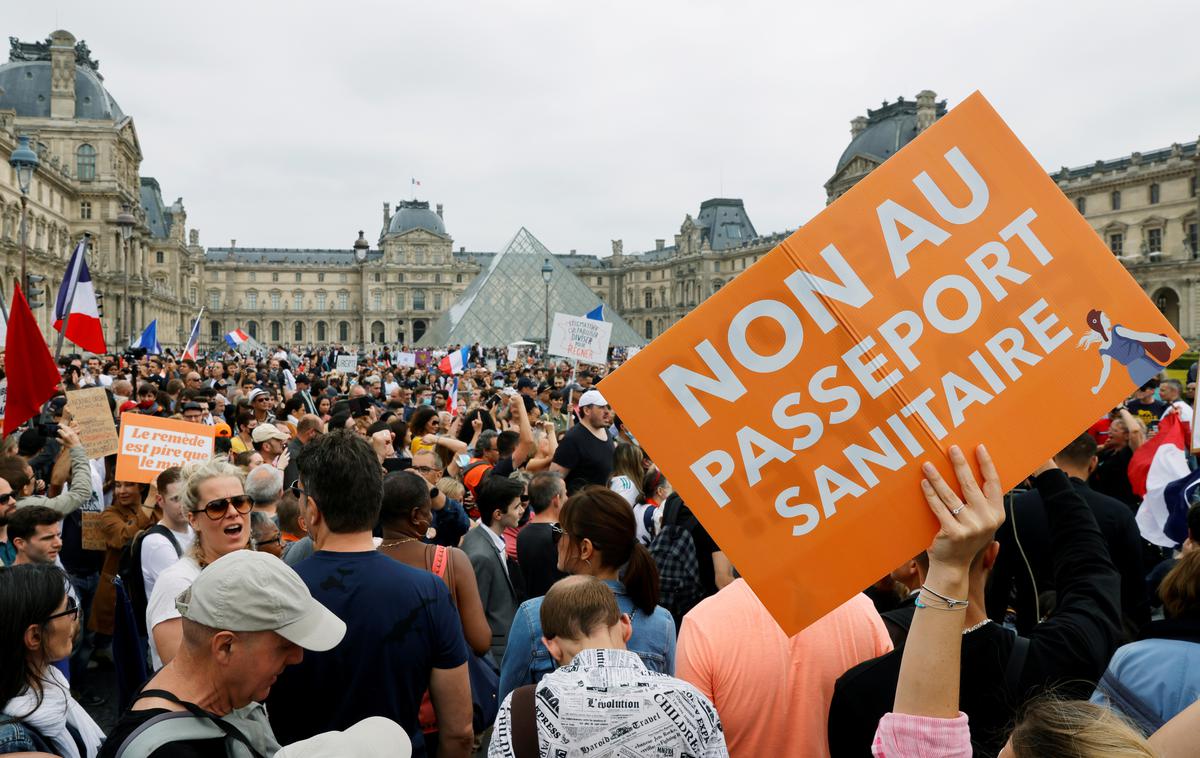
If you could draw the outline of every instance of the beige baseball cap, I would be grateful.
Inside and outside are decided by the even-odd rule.
[[[290,437],[273,424],[267,423],[263,423],[256,426],[252,432],[252,439],[253,443],[261,443],[270,439],[275,439],[283,441],[287,441]]]
[[[223,556],[206,567],[192,585],[176,598],[176,607],[184,618],[214,629],[236,632],[272,631],[307,650],[326,651],[336,646],[344,636],[347,627],[343,621],[313,598],[308,588],[292,568],[273,555],[249,550],[238,550]]]
[[[357,758],[409,758],[412,753],[411,743],[403,727],[386,717],[377,716],[364,719],[343,731],[334,731],[322,733],[305,740],[286,746],[276,753],[276,758],[341,758],[348,755]]]

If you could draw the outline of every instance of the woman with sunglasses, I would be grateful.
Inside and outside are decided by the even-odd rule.
[[[183,504],[196,536],[190,551],[158,577],[147,605],[146,618],[153,669],[158,670],[175,656],[182,639],[182,621],[174,602],[181,592],[191,586],[204,567],[224,555],[247,547],[251,536],[250,520],[251,500],[244,493],[244,475],[241,470],[223,461],[215,459],[205,463],[188,466],[182,472],[186,482],[183,492]]]
[[[115,622],[116,589],[113,581],[119,568],[122,552],[137,534],[157,521],[159,516],[155,509],[154,501],[146,502],[149,485],[135,482],[115,481],[112,502],[100,515],[99,524],[106,548],[106,552],[99,582],[88,619],[88,628],[100,634],[112,636]]]
[[[8,753],[40,751],[69,758],[95,758],[104,737],[102,730],[72,697],[67,679],[51,663],[69,657],[79,630],[78,607],[66,591],[68,580],[64,572],[52,564],[24,564],[0,571],[0,659],[0,702],[4,715],[0,722],[0,752]]]
[[[647,548],[637,541],[633,512],[624,498],[606,487],[594,485],[583,489],[568,499],[562,508],[558,523],[552,527],[558,553],[557,569],[570,574],[592,575],[602,580],[614,591],[622,613],[629,615],[633,631],[626,648],[638,654],[649,670],[674,675],[676,637],[674,621],[667,610],[657,605],[659,594],[659,576],[657,567]],[[501,666],[499,693],[500,702],[512,690],[526,684],[535,684],[556,665],[543,641],[540,615],[541,597],[525,601],[518,609],[513,620]]]

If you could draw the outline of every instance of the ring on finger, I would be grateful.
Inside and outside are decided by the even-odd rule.
[[[951,514],[957,516],[961,511],[967,507],[967,503],[961,503],[958,507],[951,509]]]

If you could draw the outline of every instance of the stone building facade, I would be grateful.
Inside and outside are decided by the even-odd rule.
[[[53,303],[73,248],[86,231],[93,242],[88,259],[94,286],[102,301],[106,339],[112,349],[157,317],[160,342],[172,342],[191,325],[203,284],[203,259],[196,234],[185,236],[186,213],[180,200],[166,207],[157,181],[139,175],[142,152],[133,119],[124,114],[104,85],[98,64],[85,44],[61,29],[42,42],[28,43],[11,38],[9,62],[0,67],[0,207],[0,269],[3,273],[5,299],[11,297],[11,281],[20,274],[20,192],[16,174],[8,162],[20,135],[28,135],[41,161],[29,189],[26,232],[28,273],[47,277],[39,286],[46,290],[35,316],[46,335],[51,336]],[[126,203],[137,220],[128,247],[124,245],[115,219]],[[129,323],[121,322],[126,288],[131,311]]]

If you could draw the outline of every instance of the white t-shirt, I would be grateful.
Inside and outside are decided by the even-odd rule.
[[[640,493],[638,488],[629,477],[623,475],[619,475],[612,478],[610,485],[610,489],[623,497],[632,506],[636,504],[638,497]]]
[[[190,586],[200,574],[201,568],[193,557],[186,555],[166,569],[159,575],[147,605],[146,618],[152,665],[155,672],[164,666],[156,648],[153,632],[154,627],[162,622],[181,617],[175,605],[176,597]]]
[[[168,538],[164,535],[157,533],[150,533],[142,540],[141,557],[141,565],[144,585],[147,599],[151,595],[157,578],[168,568],[179,560],[181,555],[186,555],[195,538],[194,529],[187,524],[185,532],[172,531],[180,549],[178,554]]]

